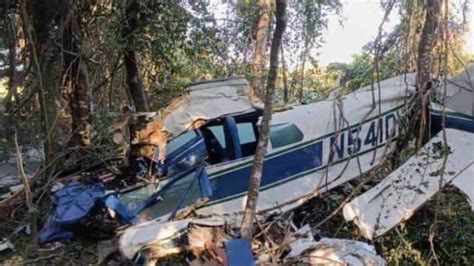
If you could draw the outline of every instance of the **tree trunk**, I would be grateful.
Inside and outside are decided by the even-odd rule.
[[[270,25],[271,7],[270,0],[260,0],[259,9],[259,17],[257,25],[255,45],[255,51],[252,64],[252,76],[251,80],[252,92],[253,94],[261,99],[264,94],[263,89],[262,74],[265,62],[265,57],[267,45],[268,35],[268,30]]]
[[[427,129],[428,106],[430,94],[429,90],[430,88],[430,76],[432,60],[432,50],[436,42],[436,35],[439,22],[441,3],[442,0],[427,0],[426,7],[426,15],[424,24],[418,47],[417,72],[417,88],[419,92],[419,103],[421,103],[421,118],[419,125],[418,143],[417,147],[421,147],[421,144],[427,132],[426,127]]]
[[[284,49],[282,45],[280,49],[281,51],[281,57],[283,72],[282,70],[283,80],[283,87],[284,85],[283,96],[284,104],[287,105],[289,100],[288,82],[287,75],[287,71],[284,54]]]
[[[305,72],[306,54],[307,54],[306,52],[307,48],[305,47],[302,58],[302,65],[301,70],[299,87],[298,94],[298,101],[300,104],[304,102],[304,91],[305,81],[304,83],[305,76]]]
[[[69,0],[64,3],[63,24],[63,54],[64,62],[63,69],[65,77],[64,87],[69,99],[69,103],[71,111],[73,136],[74,140],[81,146],[86,147],[91,146],[90,131],[91,126],[88,120],[90,113],[90,101],[88,75],[86,62],[81,53],[80,42],[80,31],[75,12],[74,0]]]
[[[134,33],[137,29],[139,18],[139,12],[140,5],[138,0],[131,0],[126,9],[126,17],[122,32],[124,39],[126,42],[124,53],[124,58],[127,75],[127,81],[129,92],[135,107],[136,111],[145,112],[149,111],[148,103],[144,89],[143,84],[140,77],[139,70],[135,54],[132,43],[134,38]]]
[[[246,205],[242,222],[241,233],[242,237],[251,239],[253,230],[253,222],[255,218],[261,179],[265,154],[266,154],[270,128],[270,121],[272,117],[272,103],[277,75],[278,65],[278,54],[281,46],[282,38],[286,25],[286,0],[276,0],[276,27],[273,36],[270,57],[270,69],[267,81],[266,92],[264,102],[265,104],[262,121],[260,128],[259,137],[256,150],[250,179]]]
[[[298,93],[298,99],[299,103],[303,103],[304,102],[304,98],[305,76],[305,68],[307,56],[308,56],[309,48],[308,30],[305,26],[304,29],[304,33],[303,31],[304,39],[304,48],[301,57],[302,63],[300,81]],[[305,1],[305,12],[304,10],[305,18],[305,24],[307,25],[309,22],[309,16],[308,12],[310,3],[311,2]]]
[[[8,46],[8,76],[9,82],[8,80],[7,94],[4,101],[5,112],[9,113],[14,100],[16,101],[18,100],[17,95],[17,88],[16,84],[17,74],[16,68],[17,62],[16,63],[17,54],[17,50],[16,45],[17,41],[16,26],[14,15],[11,15],[6,12],[5,19],[5,27],[7,30],[8,38],[7,36]]]
[[[34,89],[37,94],[40,108],[44,140],[45,166],[52,160],[56,153],[60,148],[59,140],[60,136],[59,128],[55,120],[58,116],[58,106],[57,101],[59,93],[58,88],[58,82],[59,78],[55,69],[54,48],[54,44],[50,36],[50,27],[53,23],[56,14],[56,10],[54,1],[23,0],[19,2],[21,17],[23,24],[23,28],[32,60],[35,78],[37,81]]]

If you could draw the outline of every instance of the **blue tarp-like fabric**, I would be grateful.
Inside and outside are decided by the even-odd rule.
[[[77,223],[89,215],[90,212],[95,205],[97,200],[104,195],[104,186],[100,183],[88,187],[78,182],[71,182],[63,188],[54,193],[53,210],[44,227],[39,234],[39,242],[44,243],[71,238],[73,234],[66,226]]]
[[[115,210],[118,215],[124,222],[132,224],[135,222],[135,218],[138,212],[153,202],[157,195],[153,194],[149,198],[145,199],[139,207],[135,209],[128,209],[124,203],[114,194],[105,195],[105,190],[102,183],[97,183],[91,186],[87,186],[77,182],[72,182],[61,189],[54,193],[53,205],[52,211],[46,223],[38,235],[40,244],[56,241],[69,239],[73,237],[73,233],[70,229],[70,225],[76,224],[87,218],[94,207],[99,202],[108,208]]]
[[[104,195],[104,186],[100,183],[95,184],[89,188],[77,182],[72,182],[54,194],[55,199],[53,205],[55,208],[55,212],[52,217],[54,222],[60,225],[64,225],[76,223],[87,216],[94,206],[97,200]]]

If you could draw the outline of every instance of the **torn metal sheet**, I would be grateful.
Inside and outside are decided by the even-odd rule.
[[[169,107],[173,110],[166,110],[162,113],[164,122],[164,129],[173,136],[177,136],[186,131],[195,128],[194,123],[199,120],[207,121],[213,119],[226,115],[235,115],[249,112],[253,112],[257,109],[264,109],[262,104],[258,99],[252,104],[251,95],[251,89],[248,84],[247,80],[243,77],[236,77],[227,79],[204,82],[189,86],[189,92],[172,102]]]
[[[408,74],[403,74],[390,78],[386,79],[374,84],[374,86],[370,85],[366,86],[362,88],[358,89],[358,91],[372,91],[373,87],[376,91],[380,85],[381,89],[385,90],[389,90],[401,88],[406,88],[407,90],[411,90],[415,88],[416,84],[416,73],[406,73]]]
[[[457,75],[451,78],[446,80],[446,97],[445,102],[447,107],[459,113],[470,116],[474,116],[474,65],[472,65],[467,68]],[[436,88],[436,95],[439,101],[442,101],[444,94],[445,86],[442,84]]]
[[[4,206],[7,200],[12,197],[17,195],[19,190],[23,190],[21,178],[18,173],[17,164],[17,154],[14,152],[9,152],[5,161],[0,163],[0,206]],[[44,157],[42,151],[31,147],[25,147],[22,153],[22,157],[24,164],[24,168],[27,179],[31,180],[35,172],[39,168],[41,162]]]
[[[167,143],[168,139],[174,138],[189,130],[199,128],[206,123],[211,120],[221,117],[255,112],[264,108],[262,102],[251,93],[251,89],[247,81],[244,77],[232,77],[234,78],[206,81],[189,86],[187,93],[175,99],[166,107],[162,109],[152,122],[148,123],[145,128],[137,133],[134,140],[138,143],[145,143],[152,144],[158,147],[159,151],[158,160],[163,163],[167,150]],[[141,148],[140,154],[150,158],[154,154],[150,145]]]
[[[357,225],[364,236],[369,239],[382,235],[402,221],[410,218],[416,211],[420,207],[441,189],[445,185],[459,177],[463,178],[455,184],[465,187],[467,182],[472,183],[466,179],[474,177],[464,171],[472,168],[474,161],[474,134],[454,129],[446,129],[449,151],[445,167],[443,172],[444,153],[443,144],[443,132],[439,133],[432,139],[414,156],[376,186],[353,200],[344,206],[343,213],[346,221],[352,221]]]
[[[190,224],[195,224],[209,226],[223,226],[226,220],[216,217],[215,218],[199,219],[190,219],[167,222],[160,222],[154,221],[143,223],[139,225],[128,228],[120,238],[119,244],[119,248],[122,254],[128,258],[131,259],[139,252],[150,246],[160,246],[172,253],[178,253],[179,247],[183,247],[184,243],[179,242],[180,237],[186,233],[186,230]],[[197,245],[203,244],[201,248],[205,249],[204,242],[198,241],[193,241]]]
[[[444,113],[445,117],[445,126],[448,128],[454,128],[474,133],[474,65],[471,66],[452,78],[436,86],[432,104],[431,105],[431,114],[432,132],[436,132],[440,131]],[[443,111],[442,103],[444,103],[446,108],[444,112]],[[446,97],[444,97],[446,92]]]
[[[305,225],[296,231],[294,235],[298,235],[299,237],[292,240],[294,241],[290,243],[291,252],[285,257],[288,258],[292,258],[297,256],[314,246],[316,242],[312,233],[311,229],[309,225]]]
[[[387,265],[386,261],[376,253],[374,246],[358,241],[346,239],[327,238],[323,238],[319,241],[315,241],[310,244],[306,243],[303,250],[297,254],[292,252],[286,259],[298,263],[308,263],[311,265],[331,265],[376,266],[374,265],[381,266]],[[299,249],[300,242],[295,242],[289,246],[293,249]]]

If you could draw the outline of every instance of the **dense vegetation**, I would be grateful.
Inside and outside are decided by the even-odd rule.
[[[262,32],[259,22],[265,14],[270,19],[263,32],[270,36],[277,22],[275,1],[268,1],[270,9],[262,12],[262,0],[228,1],[203,1],[181,0],[168,1],[110,0],[2,0],[0,4],[0,111],[0,160],[6,160],[11,154],[16,134],[21,145],[40,147],[44,152],[44,170],[37,178],[37,184],[44,185],[53,179],[58,170],[77,164],[83,157],[100,158],[111,142],[106,128],[129,106],[133,111],[154,111],[166,105],[192,82],[244,74],[252,83],[257,94],[263,96],[268,73],[271,38],[265,38],[260,71],[256,71],[255,56],[258,52],[258,37]],[[381,8],[387,13],[380,25],[377,38],[369,43],[347,63],[335,62],[323,67],[318,61],[319,49],[324,42],[330,16],[342,17],[344,7],[342,1],[294,0],[286,1],[287,25],[281,44],[273,100],[274,106],[304,103],[325,99],[334,89],[343,94],[399,74],[420,71],[419,55],[428,53],[431,62],[425,72],[437,75],[450,75],[473,63],[474,56],[464,52],[464,36],[467,31],[468,1],[428,0],[396,0],[381,1]],[[474,217],[459,194],[442,193],[440,206],[430,202],[417,217],[389,235],[376,241],[377,248],[392,263],[408,262],[424,264],[433,261],[429,243],[427,229],[435,208],[441,208],[437,252],[442,263],[472,263],[474,226]],[[428,19],[427,10],[433,9],[433,2],[443,6],[436,15],[439,25],[435,29],[429,51],[422,51],[427,36],[423,30]],[[384,25],[387,15],[395,12],[399,13],[400,21],[391,32],[385,32]],[[320,205],[328,209],[324,215],[332,210],[336,201],[322,200],[325,202],[310,202],[297,212]],[[93,252],[73,246],[67,251],[77,254]],[[350,228],[342,228],[342,236],[358,237]],[[450,235],[449,228],[455,224],[459,232]],[[34,199],[39,204],[45,199],[41,196]],[[326,231],[338,234],[333,228]],[[25,239],[17,241],[26,245]]]

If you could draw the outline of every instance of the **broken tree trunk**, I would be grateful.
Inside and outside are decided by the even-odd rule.
[[[69,0],[64,3],[63,24],[63,54],[64,62],[63,69],[65,78],[64,87],[68,97],[71,112],[72,122],[73,138],[80,146],[87,147],[91,146],[91,140],[90,136],[91,126],[88,120],[90,113],[90,99],[88,73],[86,62],[81,52],[80,30],[75,11],[75,1]]]
[[[252,93],[260,99],[264,96],[262,78],[263,80],[262,74],[265,62],[265,57],[267,45],[268,34],[268,30],[270,25],[271,7],[270,0],[260,0],[259,7],[259,18],[257,24],[255,46],[255,51],[252,64],[252,77],[251,79]]]
[[[50,26],[54,24],[54,20],[57,12],[55,7],[56,3],[53,1],[20,0],[19,4],[21,19],[28,49],[32,57],[33,73],[37,82],[35,82],[34,91],[37,95],[40,108],[43,132],[45,159],[45,165],[52,161],[57,151],[61,149],[59,128],[56,119],[59,114],[58,108],[59,90],[58,82],[59,78],[57,73],[61,73],[55,67],[56,63],[55,56],[54,42],[51,37],[50,32]]]
[[[287,105],[289,100],[288,98],[289,96],[288,86],[287,71],[284,54],[284,49],[282,45],[280,49],[281,51],[281,57],[282,65],[283,87],[284,85],[283,96],[284,104]]]
[[[28,209],[28,214],[30,222],[31,230],[33,238],[37,236],[37,225],[38,211],[33,201],[33,194],[31,190],[30,185],[23,166],[23,162],[21,149],[18,144],[17,135],[15,131],[14,140],[17,157],[17,171],[23,185],[23,189],[25,193],[25,197],[26,205]]]
[[[122,30],[123,37],[126,43],[124,53],[124,59],[127,75],[128,90],[134,104],[136,111],[143,112],[149,111],[149,107],[143,85],[140,76],[136,56],[132,44],[134,36],[134,32],[137,30],[139,19],[139,12],[140,4],[138,0],[131,0],[127,6],[125,13],[126,18]]]
[[[17,54],[17,50],[16,45],[17,41],[16,24],[15,20],[14,15],[10,14],[6,14],[5,19],[5,27],[7,28],[8,52],[8,81],[7,94],[4,100],[5,111],[9,114],[13,100],[18,101],[16,81],[17,72],[16,69],[17,61],[16,63]]]
[[[301,59],[302,63],[301,70],[299,87],[298,94],[298,101],[299,103],[303,103],[304,101],[305,73],[306,60],[308,56],[309,48],[308,28],[304,27],[303,28],[304,44],[304,48],[301,55]],[[305,18],[305,24],[307,25],[309,22],[309,11],[308,13],[310,2],[306,1],[305,2],[305,12],[304,10]]]
[[[270,57],[270,69],[267,81],[266,92],[264,102],[265,104],[262,121],[260,128],[259,137],[250,179],[246,205],[242,222],[241,233],[242,236],[249,239],[252,237],[253,227],[253,223],[256,213],[259,190],[262,174],[264,159],[269,138],[270,122],[272,115],[272,103],[277,75],[278,65],[278,54],[280,50],[283,35],[286,25],[286,0],[276,0],[276,27],[273,36]]]
[[[421,105],[421,119],[419,123],[419,127],[417,147],[421,147],[422,142],[427,132],[426,127],[427,129],[428,106],[430,94],[429,92],[430,88],[430,76],[432,60],[432,51],[437,39],[436,37],[440,14],[441,4],[441,0],[428,0],[426,3],[426,13],[425,20],[418,48],[417,71],[417,86],[419,93],[419,102]]]

